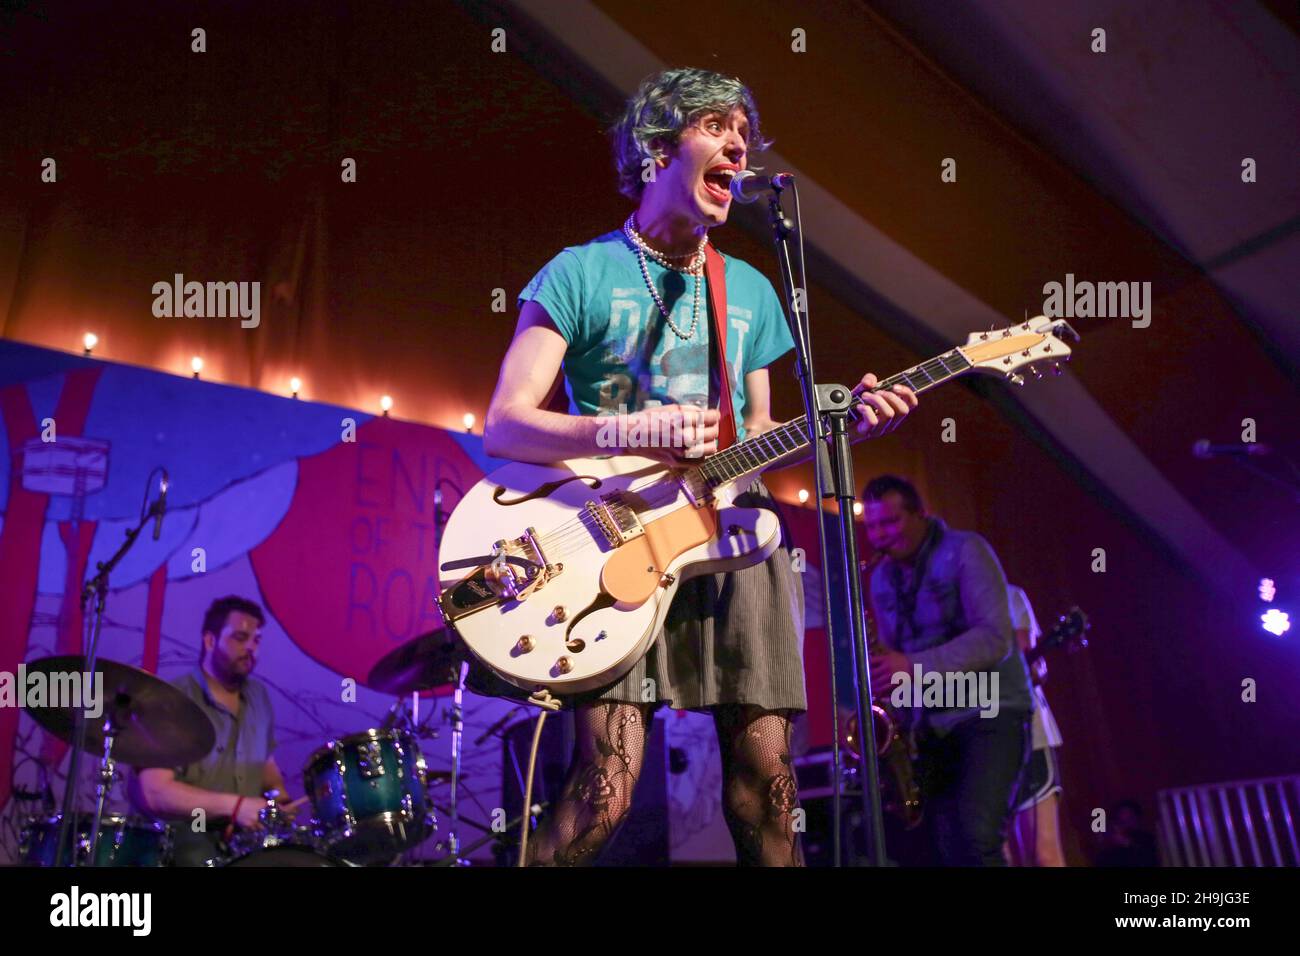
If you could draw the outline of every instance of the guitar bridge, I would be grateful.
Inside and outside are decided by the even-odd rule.
[[[636,512],[623,498],[619,491],[603,496],[598,500],[586,502],[585,510],[593,519],[611,548],[616,548],[627,542],[644,535],[645,531]]]

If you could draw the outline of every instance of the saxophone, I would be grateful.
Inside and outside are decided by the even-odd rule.
[[[915,734],[903,728],[902,720],[886,695],[873,696],[871,707],[879,767],[883,809],[899,818],[908,831],[921,824],[923,816],[922,795],[915,777],[914,764],[916,757]],[[883,650],[878,637],[874,615],[869,600],[864,600],[864,612],[869,650],[873,655]],[[857,716],[855,712],[849,719],[844,746],[860,761],[862,748],[859,738]],[[861,561],[860,568],[869,580],[871,572],[880,560],[879,556],[869,561]]]

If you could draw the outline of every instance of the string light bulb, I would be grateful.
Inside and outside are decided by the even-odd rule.
[[[466,432],[472,432],[474,426],[476,421],[476,416],[471,412],[466,412],[463,417],[462,420],[463,425]]]
[[[302,384],[301,379],[295,376],[291,378],[289,383],[291,391],[291,398],[298,399]]]
[[[393,405],[393,400],[391,396],[387,395],[383,395],[380,400],[380,406],[384,417],[389,417],[389,413]]]
[[[801,504],[806,503],[809,499],[809,493],[807,489],[801,488],[798,492],[798,499]]]
[[[190,363],[194,379],[199,379],[204,365],[203,359],[198,356],[194,356]]]
[[[83,337],[83,341],[84,355],[88,357],[91,356],[93,350],[98,342],[98,336],[91,332],[87,332]]]

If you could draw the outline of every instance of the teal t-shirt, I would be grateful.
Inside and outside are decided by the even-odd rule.
[[[565,248],[540,270],[518,296],[519,303],[535,301],[545,309],[568,344],[563,366],[572,414],[607,415],[659,405],[709,403],[709,365],[712,331],[707,284],[701,285],[699,321],[689,340],[683,340],[665,321],[646,286],[635,251],[620,229],[581,245]],[[727,350],[738,436],[743,440],[746,405],[744,375],[769,364],[794,347],[777,294],[765,276],[737,257],[724,255],[727,304]],[[696,277],[666,269],[647,257],[649,274],[679,330],[691,329]]]

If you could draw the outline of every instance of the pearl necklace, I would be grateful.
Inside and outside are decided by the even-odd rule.
[[[635,228],[633,213],[624,224],[623,232],[636,250],[642,275],[647,287],[661,314],[674,333],[683,340],[690,340],[698,327],[700,312],[702,276],[707,236],[703,237],[690,265],[683,267],[672,264],[670,259],[648,245]],[[694,291],[693,316],[689,330],[684,332],[677,326],[659,294],[648,270],[647,255],[666,268],[695,277]],[[679,259],[684,256],[673,257]]]

